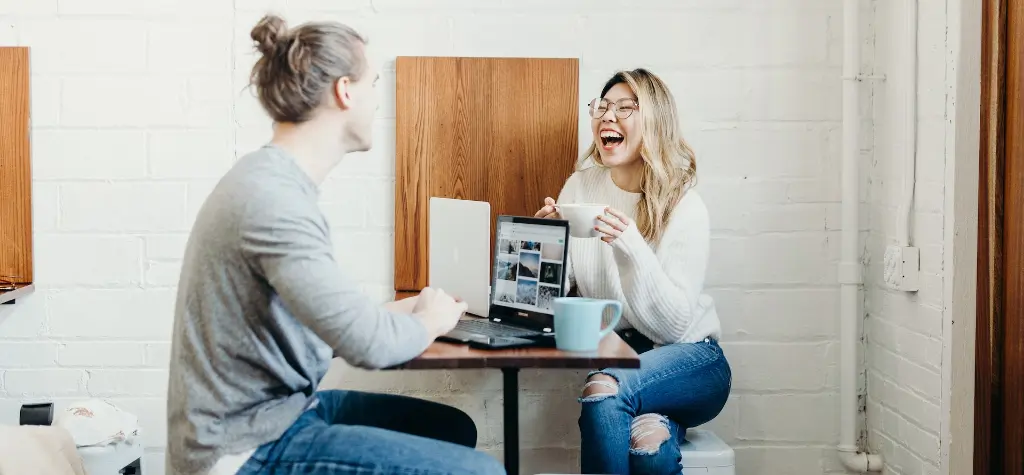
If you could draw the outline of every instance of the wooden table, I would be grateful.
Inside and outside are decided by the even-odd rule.
[[[395,366],[389,369],[467,369],[498,368],[503,372],[503,410],[505,465],[508,475],[519,475],[519,446],[518,377],[519,369],[550,368],[579,369],[624,368],[639,368],[640,362],[637,353],[615,333],[611,332],[601,342],[597,351],[582,353],[565,352],[552,348],[534,348],[495,350],[474,349],[464,345],[436,341],[420,356],[404,364]]]

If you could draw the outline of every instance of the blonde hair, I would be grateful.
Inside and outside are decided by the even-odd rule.
[[[682,136],[677,115],[675,100],[665,83],[655,74],[643,68],[629,71],[619,71],[607,81],[601,93],[601,98],[614,86],[621,83],[627,84],[636,96],[641,122],[642,141],[639,152],[643,163],[640,187],[640,198],[635,211],[637,229],[648,243],[659,242],[672,211],[685,192],[696,182],[696,169],[695,154]],[[583,154],[583,159],[590,158],[599,166],[603,166],[597,147],[597,137]]]
[[[315,110],[319,107],[336,80],[346,76],[357,82],[366,69],[364,50],[366,39],[349,26],[334,22],[311,22],[289,29],[284,19],[272,14],[267,14],[251,29],[250,36],[261,56],[253,67],[250,76],[250,84],[256,86],[260,103],[274,121],[281,122],[301,123],[311,119]]]

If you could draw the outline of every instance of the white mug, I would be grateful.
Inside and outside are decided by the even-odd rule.
[[[604,204],[588,203],[575,203],[571,204],[556,204],[555,207],[561,217],[569,222],[570,226],[570,236],[578,238],[593,238],[600,237],[601,233],[593,228],[601,223],[597,218],[604,214],[608,205]]]

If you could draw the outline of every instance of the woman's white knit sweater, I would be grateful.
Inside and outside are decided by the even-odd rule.
[[[623,304],[623,315],[617,328],[633,328],[660,345],[681,342],[695,342],[709,337],[719,339],[721,327],[713,299],[703,292],[709,253],[710,229],[708,211],[702,199],[694,189],[688,190],[674,208],[659,244],[653,248],[640,234],[635,223],[635,211],[640,195],[623,190],[613,183],[609,169],[596,166],[573,173],[566,182],[558,198],[558,203],[604,203],[630,217],[632,222],[623,235],[609,244],[597,238],[570,238],[570,255],[567,276],[571,284],[577,287],[580,296],[616,300]]]

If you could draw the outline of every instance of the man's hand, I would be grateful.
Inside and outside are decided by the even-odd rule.
[[[467,309],[467,303],[457,301],[442,290],[426,287],[420,293],[414,304],[412,313],[421,317],[434,338],[446,334],[454,328]]]

